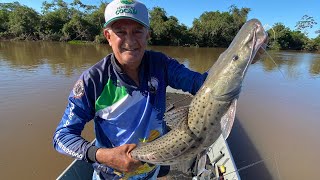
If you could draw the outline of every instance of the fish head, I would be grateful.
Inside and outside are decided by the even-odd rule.
[[[214,91],[214,96],[216,97],[232,99],[240,94],[241,85],[249,65],[251,64],[255,56],[259,49],[263,48],[267,39],[267,34],[259,20],[253,19],[246,22],[239,31],[227,49],[221,54],[219,58],[211,68],[208,75],[207,79],[203,87],[210,88],[205,91]]]

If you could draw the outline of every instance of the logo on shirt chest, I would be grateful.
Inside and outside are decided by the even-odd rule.
[[[150,93],[155,94],[158,88],[159,84],[159,80],[155,77],[151,77],[149,83],[148,81],[148,85]]]

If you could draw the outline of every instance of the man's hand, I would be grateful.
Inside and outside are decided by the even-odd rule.
[[[142,163],[138,160],[133,159],[130,154],[130,152],[137,146],[134,144],[126,144],[121,146],[113,148],[100,148],[96,153],[96,158],[99,163],[104,164],[121,172],[130,172],[135,171],[138,167],[142,165]]]

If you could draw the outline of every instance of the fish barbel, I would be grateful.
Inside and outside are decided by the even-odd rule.
[[[258,19],[253,19],[246,22],[242,27],[227,49],[220,55],[218,59],[211,68],[204,83],[192,100],[189,107],[178,108],[176,112],[181,115],[175,115],[175,118],[180,118],[179,122],[175,126],[172,130],[163,136],[151,142],[138,145],[131,153],[132,157],[143,162],[162,165],[172,165],[193,158],[199,153],[205,150],[216,141],[216,140],[222,133],[226,140],[231,130],[235,115],[236,103],[240,93],[243,80],[247,71],[248,67],[251,63],[257,52],[267,39],[267,34]]]

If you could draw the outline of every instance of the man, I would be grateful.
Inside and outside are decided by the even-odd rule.
[[[132,158],[129,153],[138,143],[149,142],[156,138],[165,134],[166,130],[164,120],[166,88],[168,86],[195,94],[203,83],[207,75],[191,71],[173,59],[159,52],[146,51],[147,41],[149,37],[149,25],[148,12],[146,6],[138,1],[120,0],[114,0],[105,8],[105,24],[104,35],[112,48],[113,52],[84,72],[76,83],[68,98],[69,102],[61,121],[56,129],[53,140],[54,147],[61,153],[92,163],[95,170],[93,175],[93,179],[119,179],[123,177],[133,179],[156,179],[159,172],[159,166],[150,166]],[[94,145],[82,138],[81,133],[86,123],[94,119],[96,140]]]

